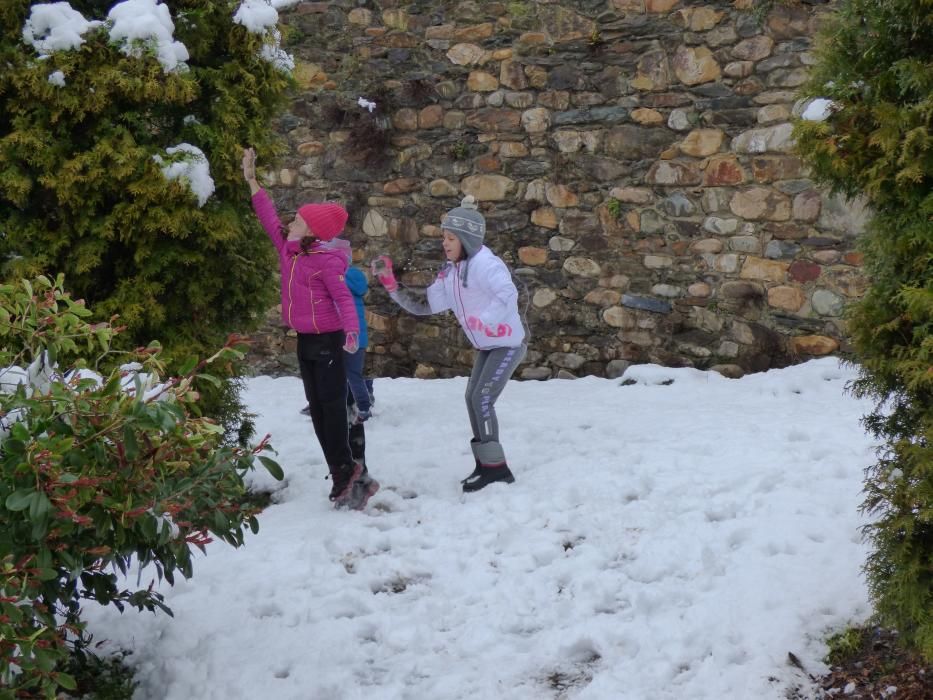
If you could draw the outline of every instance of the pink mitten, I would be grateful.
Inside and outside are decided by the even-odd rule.
[[[344,351],[351,354],[356,352],[359,348],[359,334],[355,331],[346,332],[346,339],[343,348]]]
[[[374,277],[376,277],[388,292],[392,292],[397,290],[398,284],[393,272],[393,266],[391,258],[383,255],[374,259],[371,265],[371,271]]]

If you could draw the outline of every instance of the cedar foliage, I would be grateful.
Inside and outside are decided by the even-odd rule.
[[[184,44],[190,54],[186,70],[165,71],[151,45],[139,57],[128,56],[109,41],[107,25],[86,32],[81,47],[40,57],[21,35],[33,0],[7,0],[0,7],[0,152],[0,277],[9,280],[64,273],[74,297],[85,299],[101,322],[117,314],[126,330],[121,337],[124,348],[139,346],[158,336],[164,344],[163,358],[172,368],[189,356],[213,352],[231,332],[250,330],[274,301],[273,257],[250,209],[240,170],[241,146],[252,145],[268,156],[281,148],[270,127],[271,118],[283,104],[291,76],[259,56],[265,38],[232,21],[240,0],[167,0],[176,40]],[[165,150],[180,143],[190,143],[205,153],[216,190],[201,208],[185,182],[165,179],[154,156],[172,162]],[[105,20],[113,2],[78,0],[70,4],[88,20]],[[55,71],[63,72],[65,84],[59,87],[48,80]]]
[[[933,0],[843,0],[825,31],[806,95],[832,99],[833,111],[825,122],[800,122],[795,129],[799,148],[821,182],[846,195],[866,197],[874,215],[860,243],[871,285],[865,296],[851,309],[849,326],[860,374],[852,387],[855,396],[875,399],[875,409],[863,419],[868,430],[881,441],[877,462],[866,471],[864,510],[873,520],[866,530],[872,549],[864,569],[877,613],[929,659],[933,659],[933,40]]]

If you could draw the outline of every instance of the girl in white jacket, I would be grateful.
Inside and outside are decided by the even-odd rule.
[[[465,395],[473,435],[471,445],[475,459],[475,470],[462,482],[464,492],[474,492],[496,481],[513,483],[514,477],[507,464],[499,438],[498,425],[494,405],[509,379],[526,354],[525,331],[518,309],[518,294],[507,265],[483,244],[485,233],[485,220],[478,210],[473,197],[468,194],[457,208],[452,209],[442,218],[443,248],[448,262],[427,290],[425,299],[399,288],[393,272],[391,259],[382,255],[374,261],[372,271],[396,303],[413,314],[426,315],[452,310],[477,353]]]

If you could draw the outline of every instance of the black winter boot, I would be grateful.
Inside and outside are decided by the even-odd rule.
[[[473,473],[462,481],[463,491],[466,493],[478,491],[491,483],[499,482],[512,483],[516,480],[507,465],[501,445],[496,441],[484,442],[475,442],[471,443],[476,461],[476,467]]]
[[[460,482],[463,484],[469,480],[473,479],[478,476],[481,468],[480,460],[476,455],[476,446],[481,442],[475,438],[471,438],[471,450],[473,451],[475,462],[475,467],[473,472]]]
[[[346,499],[350,492],[352,484],[362,475],[363,467],[359,462],[352,462],[348,464],[334,467],[330,466],[330,473],[333,483],[329,498],[333,502],[339,507],[342,501]]]
[[[337,495],[341,479],[339,477],[339,468],[329,464],[329,474],[328,478],[332,481],[332,486],[329,495],[329,500],[334,501]]]
[[[477,491],[492,483],[498,482],[511,483],[515,481],[514,476],[506,464],[495,466],[488,466],[482,465],[469,477],[462,482],[464,492],[468,493]]]

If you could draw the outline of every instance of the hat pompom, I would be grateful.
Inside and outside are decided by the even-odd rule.
[[[474,210],[479,209],[475,199],[473,195],[467,194],[461,201],[461,207],[467,209],[472,209]]]

